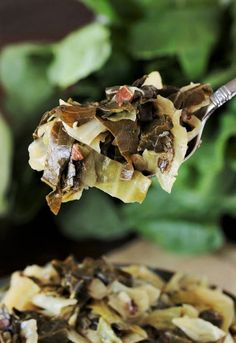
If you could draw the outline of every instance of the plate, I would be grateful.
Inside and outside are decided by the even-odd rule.
[[[168,282],[171,278],[176,272],[166,270],[158,268],[149,267],[147,267],[153,271],[165,281]],[[10,280],[10,276],[5,276],[7,277],[0,278],[0,300],[1,300],[3,296],[5,291],[7,290]],[[236,295],[232,295],[230,292],[224,291],[223,292],[231,298],[232,298],[235,304],[235,309],[236,307]],[[117,265],[121,267],[128,266],[128,264],[124,264],[120,265]],[[215,285],[212,285],[212,287],[215,287]]]

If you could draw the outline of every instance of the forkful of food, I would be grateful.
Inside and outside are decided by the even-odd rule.
[[[170,192],[177,176],[180,165],[193,155],[200,144],[204,127],[207,121],[215,110],[236,95],[236,78],[214,92],[208,84],[192,83],[181,88],[163,85],[159,72],[153,72],[135,81],[131,86],[127,85],[110,87],[105,90],[106,96],[104,100],[82,104],[71,99],[64,101],[60,100],[60,105],[45,113],[33,135],[34,140],[29,147],[29,163],[33,169],[44,172],[41,179],[53,189],[46,197],[49,206],[53,213],[58,214],[62,203],[80,198],[84,190],[95,187],[127,203],[134,202],[140,202],[144,200],[151,182],[151,177],[155,175],[164,191]]]

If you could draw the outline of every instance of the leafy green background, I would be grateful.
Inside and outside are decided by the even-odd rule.
[[[31,134],[39,119],[42,112],[57,104],[59,97],[66,99],[71,96],[82,101],[101,99],[104,95],[104,88],[116,84],[129,83],[140,76],[153,70],[160,70],[165,83],[181,86],[190,82],[210,82],[214,88],[235,77],[236,71],[236,1],[209,0],[84,0],[82,2],[94,12],[95,18],[93,22],[71,33],[59,42],[47,44],[23,43],[6,47],[0,54],[0,81],[5,91],[5,112],[0,117],[0,143],[5,148],[1,150],[0,193],[0,219],[6,229],[15,223],[22,224],[32,221],[44,206],[47,187],[41,184],[39,175],[31,170],[27,164],[27,147],[31,140]],[[126,206],[97,190],[91,190],[85,193],[80,201],[65,205],[55,221],[64,234],[76,240],[87,238],[100,238],[106,240],[119,238],[133,231],[174,252],[193,254],[214,250],[222,246],[224,239],[220,224],[222,216],[226,214],[236,218],[236,101],[232,101],[212,117],[205,130],[201,149],[186,163],[181,167],[180,173],[171,195],[164,193],[155,181],[143,205],[131,204]]]

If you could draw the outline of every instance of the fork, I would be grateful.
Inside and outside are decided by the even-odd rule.
[[[195,152],[197,150],[201,143],[201,139],[204,127],[207,121],[210,117],[217,109],[230,100],[236,95],[236,78],[222,86],[211,95],[210,99],[210,103],[207,107],[206,111],[202,119],[202,126],[200,131],[196,137],[191,141],[187,152],[185,157],[185,161],[189,159]]]

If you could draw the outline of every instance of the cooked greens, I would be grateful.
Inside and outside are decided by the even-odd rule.
[[[235,316],[234,303],[231,297],[224,294],[221,290],[213,288],[203,279],[179,273],[174,274],[169,280],[163,280],[156,272],[142,265],[131,265],[120,267],[112,265],[104,259],[93,260],[88,258],[79,264],[71,257],[63,261],[55,260],[43,267],[35,265],[26,267],[22,272],[16,272],[12,275],[9,289],[4,296],[0,309],[0,341],[12,343],[46,343],[50,342],[65,343],[133,343],[137,342],[162,343],[206,343],[210,342],[225,343],[234,342],[235,328]]]
[[[34,141],[29,148],[30,158],[29,162],[32,168],[43,172],[42,180],[52,188],[52,192],[47,196],[47,201],[53,213],[57,214],[62,202],[68,201],[80,198],[84,189],[95,187],[125,202],[143,202],[151,182],[149,176],[155,175],[163,189],[170,192],[177,175],[179,167],[183,162],[188,148],[188,144],[198,133],[201,127],[201,120],[213,90],[208,85],[193,84],[179,89],[175,87],[163,86],[159,72],[153,72],[134,82],[132,86],[117,86],[106,89],[106,99],[101,101],[82,105],[70,99],[66,102],[62,101],[60,105],[44,115],[34,134]]]

